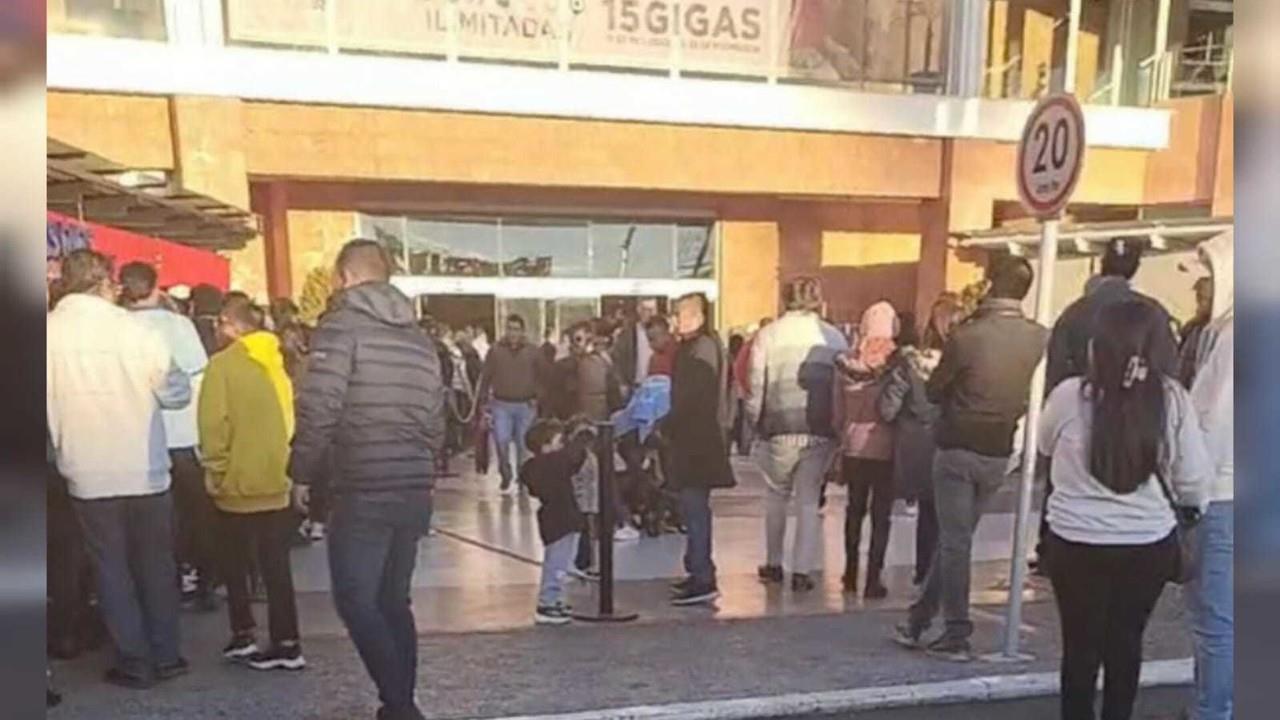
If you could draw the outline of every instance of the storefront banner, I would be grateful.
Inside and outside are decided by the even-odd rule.
[[[47,211],[46,253],[47,263],[56,263],[67,254],[79,249],[92,249],[111,257],[117,270],[126,263],[136,261],[149,263],[157,270],[159,287],[166,288],[176,285],[211,284],[224,291],[229,290],[230,278],[229,261],[214,252],[91,222],[83,222],[56,212]]]

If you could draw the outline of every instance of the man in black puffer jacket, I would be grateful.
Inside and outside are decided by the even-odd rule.
[[[423,718],[412,697],[416,676],[416,630],[410,606],[410,591],[418,539],[428,531],[435,459],[442,449],[446,419],[440,362],[432,340],[418,329],[410,299],[389,283],[390,263],[383,248],[371,240],[353,240],[342,247],[335,272],[342,287],[312,335],[308,370],[296,394],[296,426],[289,469],[299,504],[305,509],[311,486],[329,482],[331,510],[328,551],[335,606],[378,689],[381,702],[380,718],[417,720]]]

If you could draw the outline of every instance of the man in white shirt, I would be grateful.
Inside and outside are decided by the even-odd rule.
[[[193,401],[184,408],[162,412],[170,461],[178,526],[177,558],[185,573],[189,570],[195,573],[195,584],[190,590],[190,599],[199,610],[208,611],[216,610],[216,600],[212,592],[212,578],[216,554],[213,546],[215,510],[204,484],[204,473],[197,450],[196,408],[200,385],[208,360],[202,341],[191,319],[168,308],[163,303],[156,270],[146,262],[132,262],[120,268],[121,304],[132,312],[133,317],[162,334],[173,355],[174,364],[190,381]],[[184,601],[188,594],[184,586]]]
[[[48,431],[59,471],[65,476],[96,575],[99,607],[116,650],[116,662],[106,675],[107,682],[140,689],[186,672],[189,666],[179,654],[178,608],[168,453],[161,410],[182,408],[192,400],[189,380],[173,363],[172,355],[163,337],[114,304],[115,292],[110,259],[89,249],[68,254],[62,269],[64,296],[47,318],[46,371]]]

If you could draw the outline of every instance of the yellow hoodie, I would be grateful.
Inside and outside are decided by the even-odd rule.
[[[198,422],[202,460],[206,473],[206,488],[219,510],[232,513],[252,513],[279,510],[288,507],[291,484],[286,472],[294,423],[293,392],[276,336],[263,330],[244,336],[211,358],[202,384],[198,409]]]

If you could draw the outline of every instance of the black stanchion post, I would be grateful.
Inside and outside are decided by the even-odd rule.
[[[575,619],[594,622],[624,622],[634,620],[639,616],[635,613],[617,613],[614,607],[613,588],[613,538],[615,529],[614,504],[615,481],[613,425],[608,422],[596,423],[597,434],[598,494],[600,506],[598,516],[598,548],[600,564],[599,593],[599,604],[597,613],[574,613]]]

